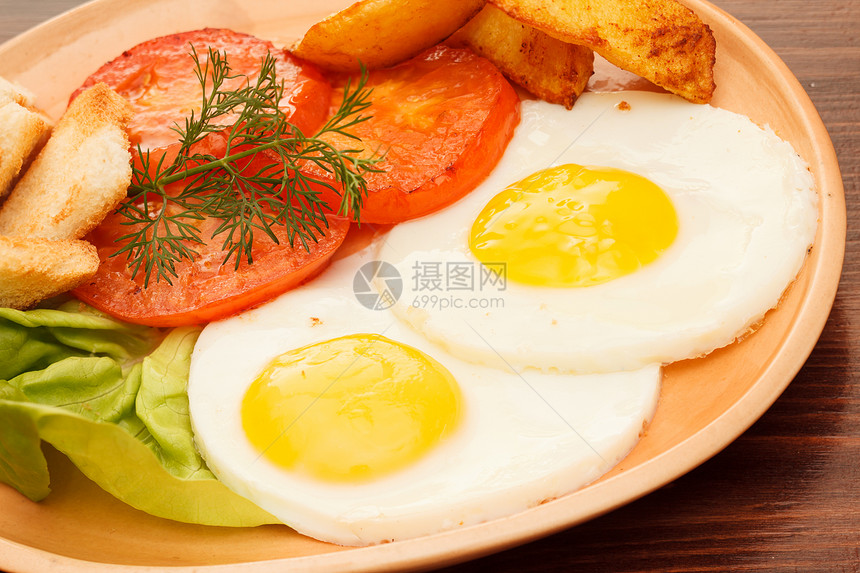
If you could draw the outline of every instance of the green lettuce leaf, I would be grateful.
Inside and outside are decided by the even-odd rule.
[[[9,484],[36,502],[50,493],[48,467],[40,447],[42,439],[66,455],[88,477],[120,500],[151,514],[184,522],[228,526],[249,526],[278,522],[275,518],[234,493],[214,478],[194,446],[186,390],[191,354],[200,328],[178,328],[165,333],[158,329],[122,323],[74,301],[58,308],[22,311],[0,308],[0,482]]]

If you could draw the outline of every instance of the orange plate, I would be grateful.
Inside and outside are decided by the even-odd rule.
[[[435,567],[462,561],[541,537],[600,515],[668,483],[714,455],[747,429],[780,395],[806,360],[823,328],[837,288],[844,251],[846,217],[842,184],[834,149],[819,116],[801,86],[775,54],[745,26],[703,0],[686,1],[713,29],[718,41],[716,106],[747,114],[754,122],[769,124],[809,162],[820,193],[820,223],[815,246],[801,274],[777,310],[770,312],[760,330],[743,341],[703,358],[668,367],[659,409],[647,435],[621,464],[597,482],[577,492],[504,519],[418,539],[350,550],[307,539],[282,526],[237,529],[191,526],[149,516],[120,503],[88,481],[62,456],[49,451],[54,492],[41,504],[32,503],[7,486],[0,486],[0,569],[42,571],[58,565],[67,571],[123,571],[145,566],[193,567],[238,564],[229,571],[318,571],[385,570]],[[91,71],[129,46],[158,35],[207,26],[229,27],[287,45],[319,18],[347,4],[349,0],[318,0],[310,4],[275,0],[95,0],[0,46],[0,75],[16,80],[38,94],[38,104],[55,116],[61,113],[69,95]]]

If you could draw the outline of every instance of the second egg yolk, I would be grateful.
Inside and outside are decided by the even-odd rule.
[[[481,263],[506,263],[507,277],[513,281],[546,287],[583,287],[597,285],[631,273],[655,260],[671,245],[678,233],[678,219],[672,202],[661,188],[646,178],[620,169],[585,167],[569,164],[540,171],[505,189],[489,202],[472,225],[469,247]]]

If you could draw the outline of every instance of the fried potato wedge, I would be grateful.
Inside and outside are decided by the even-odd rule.
[[[99,258],[95,247],[84,240],[55,240],[33,238],[11,237],[0,235],[0,306],[24,309],[42,300],[69,290],[83,283],[95,274],[99,265]]]
[[[581,94],[593,72],[593,51],[587,47],[563,42],[529,25],[515,20],[493,5],[487,5],[462,28],[449,38],[448,43],[459,46],[466,46],[491,61],[511,80],[541,99],[571,108],[577,97]]]
[[[359,62],[369,69],[388,67],[414,56],[423,50],[444,40],[471,19],[485,5],[485,0],[360,0],[349,7],[315,24],[293,48],[293,53],[326,69],[338,71],[357,71],[360,67]]]
[[[515,19],[533,26],[562,41],[587,46],[617,66],[637,74],[670,91],[696,103],[709,102],[715,88],[713,73],[715,58],[715,43],[711,30],[688,8],[673,0],[489,0]]]

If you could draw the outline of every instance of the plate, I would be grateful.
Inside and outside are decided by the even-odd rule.
[[[230,563],[229,571],[371,571],[440,567],[521,544],[591,519],[640,497],[686,473],[724,448],[761,416],[793,379],[813,348],[823,328],[836,293],[844,253],[846,216],[842,183],[833,146],[812,103],[784,63],[742,23],[702,0],[686,1],[713,29],[718,45],[714,105],[745,114],[758,124],[768,124],[809,162],[820,194],[820,222],[815,245],[802,271],[781,301],[751,336],[701,359],[680,362],[667,367],[658,412],[640,443],[615,469],[584,489],[506,518],[418,539],[362,548],[342,548],[303,537],[282,526],[235,529],[188,525],[152,517],[119,502],[86,479],[61,454],[48,450],[53,492],[44,502],[34,504],[7,486],[0,487],[0,568],[18,571],[41,571],[54,567],[80,572],[170,569],[174,573],[215,569]],[[207,26],[232,28],[287,45],[312,23],[350,2],[346,0],[319,0],[309,3],[262,0],[95,0],[42,25],[0,46],[0,75],[17,81],[38,94],[37,104],[56,118],[63,112],[69,94],[91,72],[132,45],[155,36]]]

